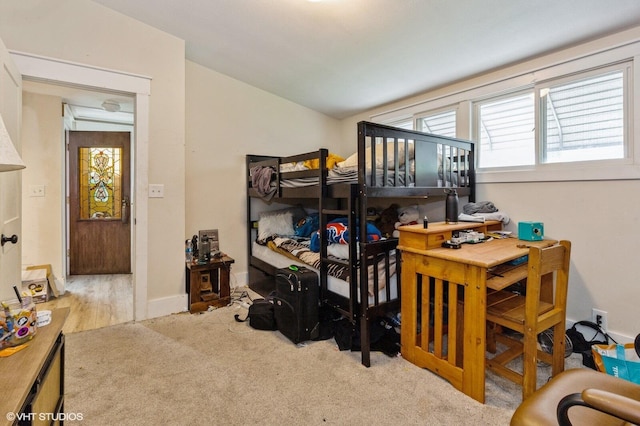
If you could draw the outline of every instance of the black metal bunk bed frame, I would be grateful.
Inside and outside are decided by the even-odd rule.
[[[395,250],[398,240],[393,238],[367,243],[367,228],[356,224],[367,222],[369,201],[385,198],[409,198],[444,197],[446,188],[455,188],[459,196],[467,196],[470,202],[475,201],[475,173],[474,146],[473,142],[361,121],[358,125],[358,183],[342,183],[328,184],[327,158],[328,150],[324,149],[294,156],[278,157],[259,155],[246,155],[247,181],[248,268],[250,284],[264,276],[274,277],[276,268],[252,255],[252,243],[255,239],[256,220],[252,218],[251,198],[263,198],[252,186],[250,171],[253,167],[271,167],[274,171],[273,178],[275,189],[271,201],[286,204],[302,204],[319,211],[319,229],[325,229],[331,217],[346,216],[348,229],[358,229],[358,242],[349,244],[349,260],[341,261],[328,257],[326,232],[320,232],[320,269],[319,274],[321,303],[330,306],[354,323],[360,326],[362,364],[370,367],[370,322],[379,316],[400,308],[400,253]],[[328,268],[333,262],[349,268],[349,299],[328,290]],[[319,160],[318,169],[289,172],[280,172],[280,164],[294,163],[308,160]],[[366,163],[376,164],[378,149],[366,149],[382,141],[382,164],[393,158],[394,164],[393,170],[366,169]],[[318,185],[299,187],[282,187],[281,180],[316,177]],[[358,273],[379,262],[384,262],[384,278],[379,277],[378,268],[373,266],[373,304],[369,300],[369,273]],[[391,256],[396,256],[397,299],[391,299]],[[414,142],[415,172],[399,164],[409,165],[408,141]],[[386,291],[384,301],[379,300],[380,279],[384,282]],[[404,148],[404,163],[399,155],[401,143]],[[263,275],[254,279],[256,272]],[[412,181],[411,185],[403,184]]]

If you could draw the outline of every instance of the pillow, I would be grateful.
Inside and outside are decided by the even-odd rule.
[[[263,242],[275,235],[286,236],[294,234],[293,223],[293,215],[291,211],[285,211],[280,213],[261,216],[258,223],[258,241]]]
[[[260,243],[265,243],[271,237],[275,235],[288,236],[294,236],[294,224],[308,215],[302,206],[298,206],[283,209],[262,212],[259,214],[258,229],[258,234],[257,241]]]
[[[408,144],[409,154],[409,158],[410,160],[414,158],[414,142],[407,142],[400,140],[398,142],[398,153],[399,167],[404,166],[405,158],[405,145]],[[338,167],[357,167],[358,163],[358,153],[356,152],[349,157],[344,161],[337,163]],[[395,168],[395,163],[393,158],[394,148],[394,142],[387,142],[387,168],[391,169]],[[381,143],[376,143],[376,168],[380,169],[383,168],[383,154],[384,148]],[[371,146],[365,150],[365,156],[367,164],[367,168],[370,168],[371,164]]]

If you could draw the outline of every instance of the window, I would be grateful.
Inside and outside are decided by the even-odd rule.
[[[530,166],[535,164],[621,159],[625,157],[624,138],[625,72],[618,67],[613,70],[607,69],[556,80],[524,91],[477,102],[475,116],[476,138],[479,143],[479,168]],[[540,128],[538,145],[535,130],[537,120]],[[536,146],[540,146],[540,155],[536,156]],[[539,117],[536,121],[536,107],[540,110]],[[534,93],[539,93],[538,103]]]
[[[100,148],[80,147],[79,152],[80,200],[80,218],[85,219],[94,219],[121,218],[121,205],[120,201],[122,197],[120,161],[122,148]]]
[[[478,167],[520,166],[535,164],[535,111],[533,89],[525,92],[481,102],[476,105],[476,131],[479,148],[478,152],[479,158]]]
[[[549,163],[614,159],[624,158],[624,71],[618,70],[578,80],[542,88],[540,92],[542,128],[543,152],[541,162]]]
[[[387,123],[388,125],[408,130],[413,130],[413,120],[412,118],[408,118],[408,119]]]
[[[624,36],[611,36],[610,48],[587,44],[528,61],[426,93],[420,97],[424,100],[373,115],[371,120],[386,123],[413,121],[416,130],[473,140],[476,144],[476,181],[480,183],[502,182],[640,179],[640,125],[640,109],[635,105],[640,99],[640,71],[635,68],[640,57],[640,39]]]
[[[454,110],[445,111],[417,118],[417,129],[420,131],[450,137],[456,137],[456,111]]]

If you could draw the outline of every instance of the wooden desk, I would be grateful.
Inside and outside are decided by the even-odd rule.
[[[6,358],[0,358],[0,389],[2,389],[2,398],[0,398],[0,425],[18,424],[18,414],[24,420],[19,424],[50,424],[48,420],[60,413],[64,413],[64,337],[62,330],[65,321],[69,313],[69,307],[53,310],[51,323],[43,327],[38,328],[36,334],[26,348]],[[42,416],[48,416],[43,421]]]
[[[235,260],[224,254],[222,257],[212,259],[208,262],[203,264],[197,263],[186,264],[186,290],[189,297],[189,309],[191,313],[199,312],[207,310],[209,306],[220,307],[227,305],[230,300],[230,273],[231,265]]]
[[[528,247],[533,245],[542,247],[553,245],[556,241],[545,240],[537,242],[523,241],[514,238],[500,239],[477,244],[463,244],[461,249],[429,248],[425,242],[434,238],[427,231],[417,226],[400,227],[400,238],[398,248],[402,251],[401,304],[402,325],[401,330],[401,352],[404,358],[420,367],[428,369],[448,380],[453,386],[480,402],[485,403],[485,361],[487,288],[503,288],[526,277],[526,263],[501,276],[491,274],[493,268],[528,254]],[[431,232],[442,233],[450,225],[438,224]]]

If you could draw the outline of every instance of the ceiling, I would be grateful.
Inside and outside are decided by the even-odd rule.
[[[93,0],[96,2],[185,40],[187,59],[261,89],[336,118],[341,118],[522,60],[640,24],[640,1],[636,0],[362,0],[148,0]]]
[[[299,104],[339,119],[394,101],[572,45],[638,25],[640,21],[640,0],[454,0],[182,0],[93,0],[98,3],[185,40],[186,59]]]
[[[134,121],[134,100],[133,95],[96,91],[45,82],[23,79],[23,91],[45,95],[61,97],[63,103],[69,105],[70,110],[75,119],[79,121],[85,121],[105,123],[133,125]],[[103,106],[105,102],[113,103],[118,105],[119,111],[113,112],[107,111]]]

